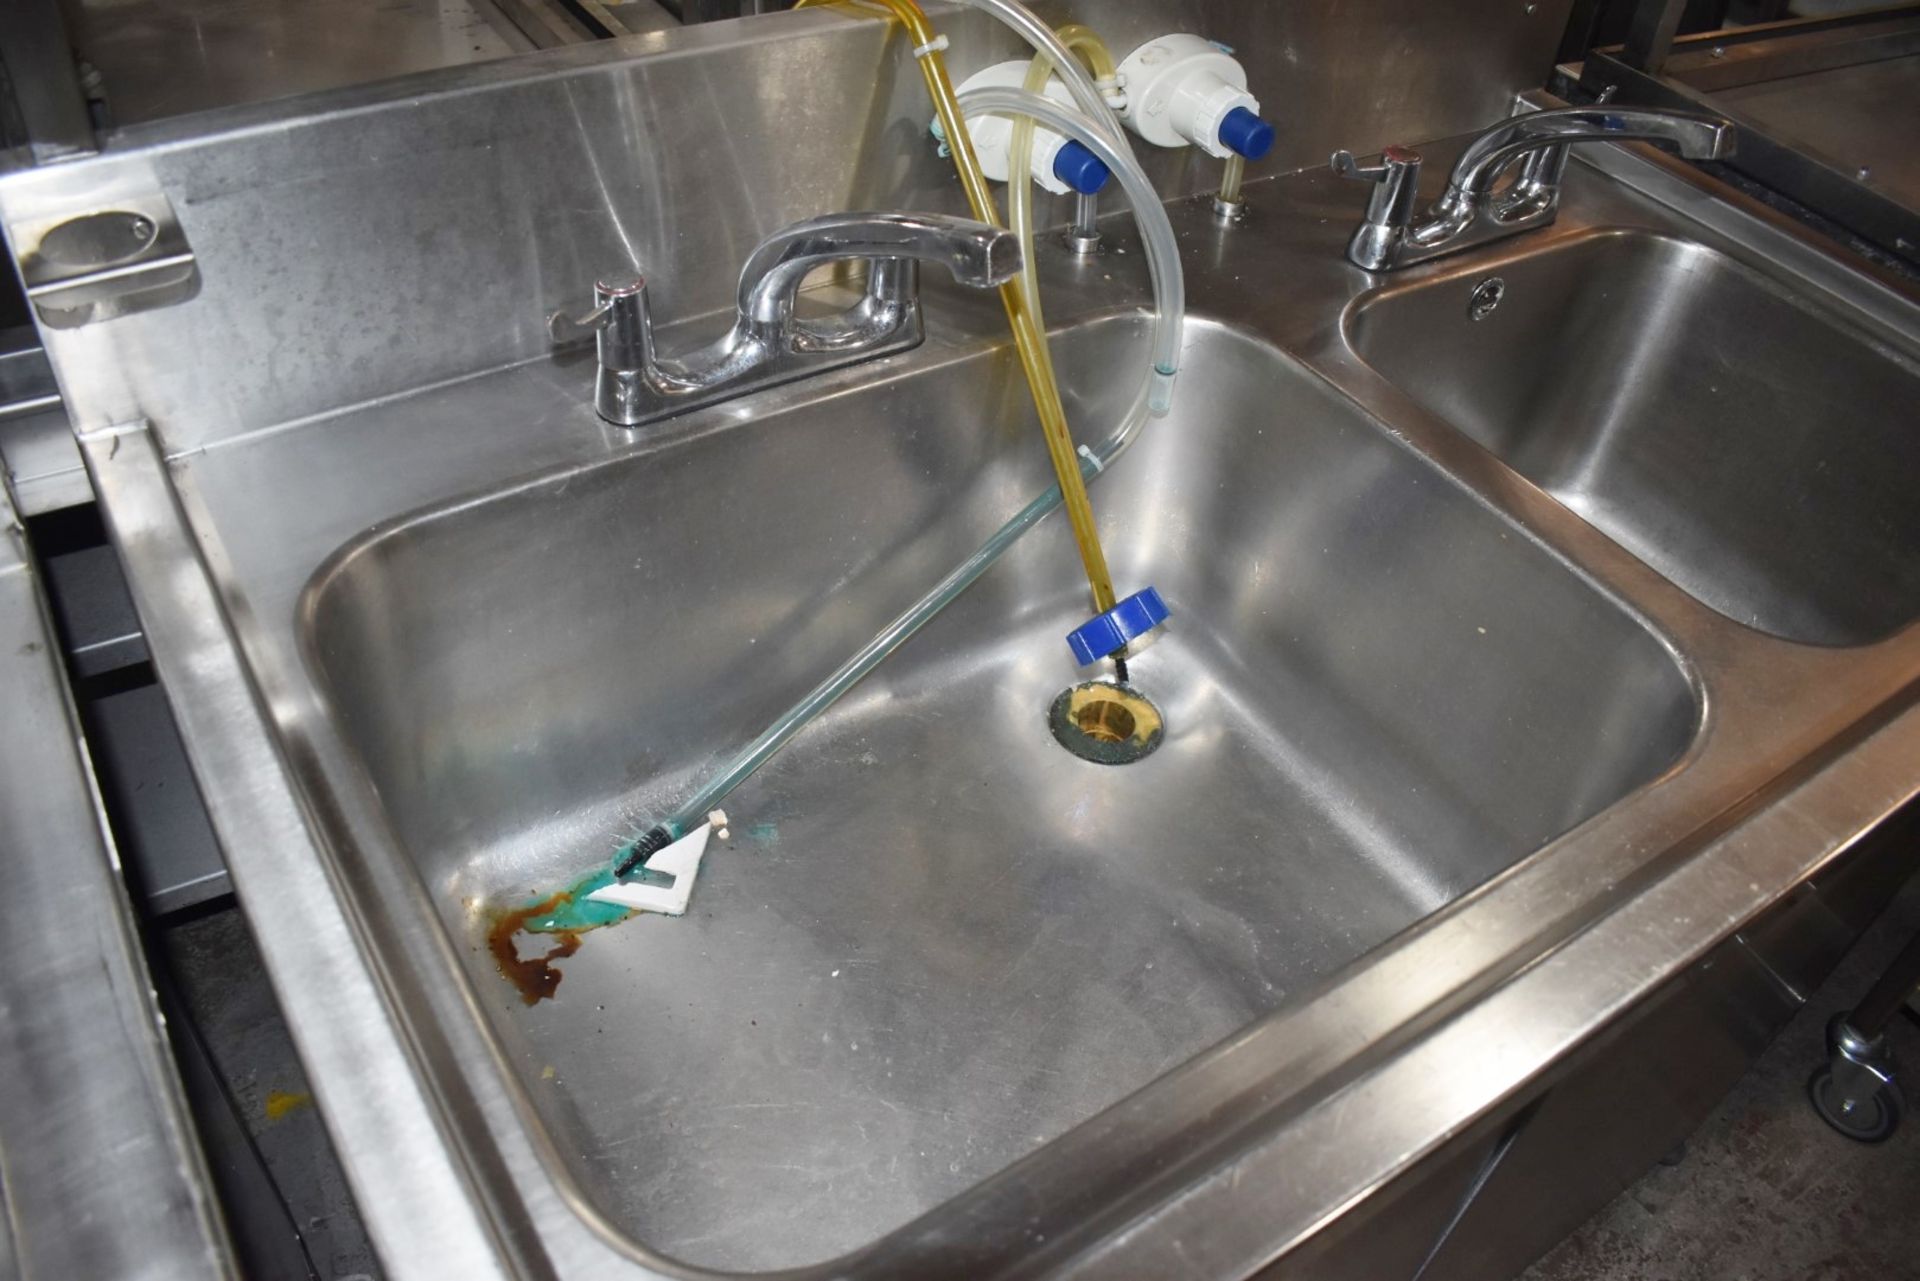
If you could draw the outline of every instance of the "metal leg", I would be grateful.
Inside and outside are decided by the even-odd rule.
[[[1863,1142],[1882,1142],[1896,1130],[1904,1111],[1904,1098],[1894,1074],[1894,1060],[1885,1028],[1920,981],[1920,935],[1915,936],[1852,1011],[1837,1014],[1828,1025],[1829,1062],[1814,1073],[1808,1085],[1810,1099],[1823,1120],[1844,1136]]]

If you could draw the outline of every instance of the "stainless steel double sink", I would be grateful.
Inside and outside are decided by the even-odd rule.
[[[1340,259],[1356,201],[1323,172],[1262,185],[1248,224],[1222,227],[1201,203],[1176,208],[1193,309],[1177,401],[1092,489],[1118,583],[1160,588],[1175,619],[1132,669],[1168,719],[1162,748],[1124,768],[1075,759],[1048,734],[1047,704],[1076,677],[1062,636],[1088,612],[1067,527],[1053,519],[728,800],[732,837],[710,853],[686,918],[640,918],[584,936],[552,999],[528,1004],[486,947],[493,922],[599,864],[1047,484],[1044,456],[988,300],[933,296],[921,351],[720,407],[635,439],[592,418],[589,363],[566,355],[173,461],[171,468],[355,931],[489,1220],[530,1271],[829,1266],[822,1275],[1173,1274],[1237,1275],[1274,1260],[1525,1093],[1551,1065],[1787,893],[1920,786],[1913,681],[1920,668],[1920,348],[1913,304],[1750,210],[1703,219],[1699,180],[1626,152],[1574,173],[1559,226],[1470,255],[1378,279]],[[1125,231],[1101,261],[1042,261],[1069,415],[1087,438],[1119,413],[1146,350]],[[356,478],[326,504],[274,502],[316,475]]]

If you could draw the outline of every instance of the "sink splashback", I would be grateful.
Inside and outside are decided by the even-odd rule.
[[[910,55],[887,24],[828,12],[782,13],[411,76],[397,81],[192,116],[116,133],[101,156],[0,176],[0,210],[17,253],[30,225],[164,195],[193,249],[201,278],[199,296],[164,310],[47,336],[71,411],[82,429],[147,420],[178,451],[543,355],[545,313],[585,302],[597,277],[644,266],[663,323],[711,312],[730,303],[740,262],[766,234],[800,217],[860,207],[964,211],[953,173],[926,136],[927,103]],[[1467,131],[1506,114],[1516,91],[1540,83],[1570,0],[1525,6],[1505,0],[1358,0],[1338,5],[1250,4],[1227,0],[1077,0],[1036,6],[1048,20],[1090,23],[1121,50],[1166,29],[1193,29],[1235,46],[1269,115],[1285,123],[1275,152],[1253,175],[1323,163],[1330,150]],[[978,11],[933,5],[955,78],[1021,51],[1014,38]],[[1209,189],[1218,171],[1204,156],[1139,147],[1167,196]]]

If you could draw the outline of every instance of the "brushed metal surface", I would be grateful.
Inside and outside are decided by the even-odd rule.
[[[533,47],[485,0],[337,0],[321,6],[293,0],[191,0],[182,4],[153,0],[84,0],[69,7],[73,45],[97,72],[110,120],[121,126],[237,104],[270,100],[440,67],[501,58]]]
[[[929,571],[964,556],[981,525],[1041,486],[1026,405],[1001,397],[983,422],[978,391],[1007,380],[986,354],[689,442],[665,457],[633,456],[413,519],[351,547],[307,590],[305,638],[326,696],[463,952],[477,1001],[581,1187],[609,1220],[671,1258],[750,1271],[818,1262],[857,1247],[940,1203],[1229,1034],[1663,771],[1690,743],[1699,712],[1686,676],[1655,637],[1269,346],[1211,323],[1190,339],[1177,411],[1098,480],[1103,543],[1124,581],[1157,585],[1177,621],[1130,666],[1170,723],[1165,743],[1142,763],[1113,769],[1072,757],[1047,732],[1046,707],[1072,675],[1060,639],[1086,612],[1067,527],[1052,521],[727,801],[734,840],[708,856],[691,915],[603,931],[567,961],[559,999],[528,1008],[481,945],[494,913],[592,870],[715,759],[759,729],[912,598]],[[1114,321],[1057,337],[1055,361],[1070,386],[1093,385]]]
[[[126,893],[99,806],[44,600],[11,504],[0,490],[0,705],[0,847],[9,881],[0,912],[0,1027],[0,1194],[9,1241],[0,1250],[7,1275],[33,1281],[82,1277],[153,1278],[236,1276],[234,1263],[169,1053]]]
[[[402,1275],[511,1276],[488,1220],[472,1201],[466,1165],[445,1146],[442,1114],[424,1103],[395,1067],[408,1059],[395,1042],[401,1035],[373,973],[334,962],[353,953],[355,933],[342,903],[332,897],[325,868],[313,860],[271,870],[242,858],[228,868],[236,891],[245,894],[261,951],[271,968],[325,976],[288,1020],[335,1138],[378,1145],[378,1158],[356,1165],[356,1189],[369,1231],[401,1260],[393,1270]],[[145,630],[173,638],[152,650],[208,813],[226,848],[297,850],[306,821],[301,801],[283,781],[286,759],[260,734],[215,733],[212,724],[257,725],[265,715],[229,632],[229,622],[164,478],[166,465],[149,431],[133,427],[82,437],[83,453]]]
[[[1909,126],[1898,123],[1920,111],[1920,55],[1910,55],[1719,89],[1714,96],[1760,126],[1801,142],[1812,150],[1865,175],[1864,180],[1906,205],[1920,210],[1920,160],[1913,155]]]
[[[1542,251],[1523,245],[1360,300],[1348,317],[1348,338],[1361,358],[1709,605],[1760,629],[1815,644],[1858,644],[1886,636],[1920,616],[1920,507],[1911,498],[1920,470],[1920,365],[1867,330],[1794,296],[1721,252],[1679,239],[1623,231],[1600,234]],[[1478,283],[1496,276],[1505,285],[1498,305],[1476,319],[1469,302]]]

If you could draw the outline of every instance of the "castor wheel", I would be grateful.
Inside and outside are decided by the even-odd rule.
[[[1846,1098],[1836,1087],[1832,1066],[1823,1066],[1815,1072],[1808,1082],[1809,1099],[1822,1120],[1843,1136],[1864,1143],[1878,1143],[1886,1140],[1896,1131],[1904,1112],[1904,1101],[1897,1084],[1887,1081],[1878,1082],[1872,1090],[1856,1097]]]
[[[1835,1014],[1827,1025],[1828,1062],[1809,1079],[1808,1096],[1819,1115],[1835,1132],[1864,1143],[1882,1142],[1896,1132],[1906,1104],[1895,1076],[1894,1054],[1887,1033],[1888,1024],[1920,984],[1920,933],[1914,934],[1853,1010]]]

